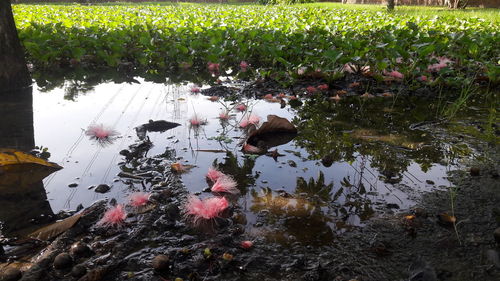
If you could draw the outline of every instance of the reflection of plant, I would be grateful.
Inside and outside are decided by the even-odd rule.
[[[296,188],[295,193],[299,194],[304,193],[308,196],[307,197],[312,199],[316,197],[320,199],[324,202],[328,202],[330,200],[333,187],[333,183],[326,185],[325,183],[324,174],[320,171],[318,179],[315,182],[314,178],[310,178],[308,183],[304,178],[300,177],[297,178],[297,184]]]

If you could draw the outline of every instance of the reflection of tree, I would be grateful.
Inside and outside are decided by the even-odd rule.
[[[31,220],[35,218],[43,216],[46,218],[52,217],[53,213],[49,204],[43,184],[41,180],[54,171],[54,169],[39,166],[27,165],[14,170],[4,171],[0,172],[0,216],[0,223],[3,222],[4,226],[0,229],[3,234],[10,234],[33,226]],[[30,151],[34,146],[33,112],[32,101],[32,88],[11,94],[2,95],[0,102],[0,136],[0,148],[12,148],[24,151]]]
[[[244,158],[243,163],[241,166],[234,154],[228,151],[223,163],[218,163],[217,159],[214,160],[213,165],[226,174],[230,175],[237,181],[239,190],[243,196],[248,192],[248,187],[254,184],[256,179],[252,174],[253,169],[256,161],[252,158]]]
[[[397,104],[391,99],[376,98],[365,102],[355,103],[348,101],[336,103],[315,99],[311,99],[298,109],[297,116],[294,121],[300,133],[296,139],[296,143],[307,150],[311,159],[321,159],[324,165],[328,166],[337,161],[351,162],[355,161],[357,155],[371,156],[371,167],[378,169],[383,175],[390,175],[398,179],[413,161],[419,164],[424,171],[434,163],[440,162],[444,157],[442,144],[428,136],[422,131],[409,129],[411,124],[423,121],[432,120],[434,115],[426,101],[409,98],[405,99],[399,98]]]

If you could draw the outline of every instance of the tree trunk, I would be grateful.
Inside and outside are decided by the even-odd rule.
[[[394,10],[395,4],[395,0],[387,0],[387,9],[391,11]]]
[[[24,56],[24,52],[19,41],[18,34],[15,25],[10,2],[9,0],[0,0],[0,93],[15,90],[29,86],[32,82],[29,74]]]

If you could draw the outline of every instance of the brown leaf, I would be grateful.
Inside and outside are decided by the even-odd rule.
[[[438,217],[438,222],[443,225],[447,226],[451,226],[456,223],[456,219],[457,220],[455,216],[447,214],[448,213],[441,213],[437,215]]]
[[[265,149],[287,143],[293,139],[297,135],[297,130],[294,125],[290,123],[287,119],[279,117],[275,115],[268,115],[267,120],[260,128],[250,133],[246,143],[259,148]]]
[[[63,168],[56,164],[34,156],[18,150],[0,148],[0,169],[5,171],[16,170],[22,169],[22,167],[28,164],[34,165],[38,165],[50,167],[58,170]]]
[[[82,215],[82,213],[74,215],[63,220],[44,227],[32,233],[28,236],[35,239],[48,241],[56,237],[61,234],[75,225]]]

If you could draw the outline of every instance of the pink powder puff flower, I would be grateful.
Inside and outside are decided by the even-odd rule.
[[[247,107],[245,104],[240,104],[236,106],[236,110],[237,110],[241,112],[242,112],[246,111]]]
[[[212,182],[216,182],[220,177],[224,176],[224,173],[223,173],[215,168],[214,167],[210,167],[207,172],[206,177],[207,178]]]
[[[264,96],[264,99],[273,99],[273,95],[272,94],[268,94]]]
[[[357,72],[357,68],[354,64],[350,63],[346,63],[343,67],[343,71],[349,73],[351,73],[352,74]]]
[[[219,119],[224,120],[229,120],[230,116],[228,112],[227,111],[223,111],[219,113]]]
[[[135,192],[129,196],[129,202],[130,206],[135,207],[140,207],[145,205],[149,202],[149,198],[150,194],[149,193],[139,192]]]
[[[307,92],[311,94],[315,93],[317,90],[314,86],[308,86],[306,89]]]
[[[241,61],[240,63],[240,67],[242,72],[246,72],[249,65],[246,61]]]
[[[85,132],[86,135],[101,142],[105,142],[110,140],[110,138],[111,138],[118,135],[118,132],[108,127],[106,127],[102,124],[90,124]]]
[[[120,203],[114,207],[111,208],[106,211],[101,219],[97,224],[98,226],[105,227],[121,227],[124,223],[125,219],[127,216],[127,214]]]
[[[297,100],[298,99],[297,96],[289,96],[288,98],[291,100]]]
[[[423,82],[426,82],[427,80],[427,76],[423,75],[422,75],[417,79]]]
[[[394,78],[399,79],[403,79],[404,77],[404,75],[400,72],[395,70],[390,72],[385,72],[385,75],[387,75]]]
[[[449,59],[445,57],[437,57],[438,63],[433,64],[428,66],[427,70],[431,72],[437,72],[444,68],[448,66],[452,63],[452,60]]]
[[[190,195],[186,203],[183,208],[184,217],[189,220],[194,224],[197,225],[201,224],[204,220],[210,220],[219,217],[222,212],[228,208],[229,203],[225,197],[212,197],[201,200],[196,196]]]
[[[248,241],[243,241],[240,243],[240,247],[244,249],[249,249],[253,246],[253,242],[251,241],[250,241],[246,240]]]
[[[243,150],[245,153],[256,154],[260,154],[264,151],[263,150],[255,146],[248,144],[244,144],[243,146]]]
[[[239,126],[242,128],[246,128],[249,124],[250,126],[250,123],[248,119],[246,119],[242,120],[239,124]]]
[[[196,127],[203,125],[204,125],[208,122],[206,120],[199,117],[195,115],[189,120],[191,126]]]
[[[250,124],[257,125],[260,123],[260,117],[254,114],[252,114],[248,117],[248,121]]]
[[[209,62],[208,65],[208,70],[211,72],[219,72],[220,66],[220,64],[219,63],[215,63]]]
[[[219,97],[217,96],[209,96],[208,99],[210,101],[215,102],[219,100]]]
[[[284,93],[280,93],[279,95],[278,93],[278,98],[282,98],[280,99],[285,98],[286,98],[286,95]]]
[[[201,89],[200,88],[196,86],[192,86],[190,89],[190,92],[193,93],[200,93],[201,91]]]
[[[225,193],[236,194],[240,191],[236,188],[237,184],[235,180],[231,177],[226,175],[222,175],[224,176],[219,177],[214,184],[211,189],[212,192],[221,193]]]
[[[329,88],[328,84],[322,84],[318,86],[317,89],[322,90],[320,91],[325,91],[329,89]]]

